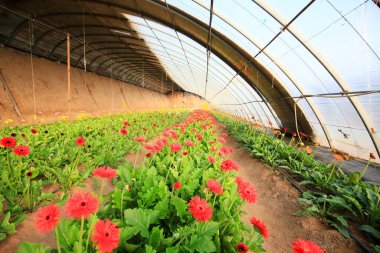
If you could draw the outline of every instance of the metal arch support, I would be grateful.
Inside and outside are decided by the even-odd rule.
[[[319,111],[316,107],[313,101],[306,97],[306,101],[310,107],[317,119],[324,133],[326,139],[330,148],[332,147],[330,140],[331,139],[327,129],[326,129],[323,118]],[[291,77],[289,73],[284,66],[280,66],[280,64],[275,61],[272,56],[271,56],[263,50],[262,49],[262,53],[271,60],[271,62],[277,66],[281,71],[291,82],[301,94],[304,94],[301,89],[299,84]],[[257,42],[252,40],[254,38],[249,38],[234,25],[233,24],[229,19],[215,12],[214,15],[216,16],[225,22],[229,25],[241,35],[254,45],[254,46],[260,50],[260,47]],[[205,8],[207,8],[197,1],[194,2]]]
[[[128,6],[114,3],[107,3],[107,7],[111,6],[118,9],[124,10],[141,15],[137,10]],[[179,14],[177,10],[172,10],[176,12],[178,16],[190,21],[197,27],[203,29],[207,29],[200,23],[196,21],[185,16],[183,12]],[[164,20],[157,17],[149,13],[143,13],[144,17],[148,17],[150,19],[155,20],[169,27],[171,26]],[[213,53],[226,62],[231,68],[236,70],[236,68],[232,62],[228,59],[219,53],[220,52],[213,51]],[[198,39],[187,32],[184,29],[180,29],[182,33],[191,38],[199,44],[204,46],[204,42]],[[85,2],[94,3],[102,5],[106,4],[102,1],[96,0],[82,0]],[[257,90],[257,89],[254,85],[250,85],[264,101],[265,100],[261,92]],[[263,73],[262,73],[260,69],[256,68],[264,78],[269,82],[270,82],[269,78]],[[252,81],[244,75],[241,76],[249,83]],[[274,114],[271,108],[268,106],[269,111],[271,112],[274,118]],[[241,55],[244,59],[246,57],[240,53],[242,52],[238,51],[236,52]],[[155,2],[152,4],[161,5],[161,3]],[[292,106],[289,106],[289,110],[292,111]],[[220,41],[226,41],[223,39],[219,38]],[[212,36],[215,36],[214,32]],[[164,5],[162,8],[165,9]],[[82,13],[79,14],[82,15]]]
[[[330,75],[343,91],[348,91],[348,86],[345,81],[341,78],[332,66],[320,56],[316,50],[310,47],[304,43],[299,34],[288,27],[287,30],[297,40],[321,65]],[[380,149],[379,144],[374,135],[371,133],[370,120],[366,114],[359,101],[354,97],[348,97],[348,99],[357,113],[362,122],[365,127],[370,138],[376,150],[378,157],[380,156]],[[279,17],[270,11],[268,7],[264,6],[264,4],[260,3],[256,0],[251,0],[259,7],[273,18],[280,24],[283,26],[284,24]]]

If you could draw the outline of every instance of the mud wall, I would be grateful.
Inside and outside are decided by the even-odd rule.
[[[8,89],[4,85],[0,75],[0,127],[7,119],[13,119],[13,124],[30,123],[37,121],[53,121],[64,116],[74,118],[80,113],[89,113],[97,115],[126,112],[138,112],[154,110],[163,110],[173,108],[185,108],[192,109],[201,108],[206,102],[195,96],[186,96],[181,92],[165,95],[96,74],[71,67],[71,112],[69,116],[67,81],[67,66],[41,58],[33,57],[33,79],[32,76],[32,67],[30,55],[19,52],[6,48],[0,48],[0,71]],[[14,104],[18,107],[23,119],[17,114]],[[33,81],[34,79],[34,92],[35,96],[33,96]]]

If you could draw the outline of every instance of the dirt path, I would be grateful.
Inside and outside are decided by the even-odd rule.
[[[309,217],[298,217],[293,214],[302,209],[297,200],[299,196],[299,192],[285,179],[273,172],[260,161],[250,157],[249,152],[243,149],[237,149],[237,142],[230,136],[226,138],[227,142],[226,145],[234,148],[235,152],[231,157],[239,166],[238,174],[244,179],[250,181],[254,186],[258,193],[258,201],[252,205],[247,205],[243,208],[248,214],[242,218],[248,223],[251,216],[255,217],[263,221],[266,225],[269,231],[270,236],[264,243],[264,248],[270,253],[288,253],[292,252],[291,243],[298,238],[302,238],[308,240],[312,240],[323,248],[328,253],[355,253],[364,252],[358,248],[353,240],[347,239],[335,230],[328,227],[315,218]]]

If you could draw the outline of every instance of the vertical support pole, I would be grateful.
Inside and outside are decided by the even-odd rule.
[[[67,34],[67,75],[68,93],[68,113],[70,117],[71,111],[71,88],[70,71],[70,36],[71,35]]]

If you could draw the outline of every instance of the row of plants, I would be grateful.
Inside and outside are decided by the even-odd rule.
[[[16,232],[16,227],[25,217],[25,212],[32,212],[38,208],[51,202],[64,200],[62,196],[54,192],[66,192],[74,186],[79,184],[91,174],[93,168],[106,164],[110,166],[116,166],[122,162],[126,153],[134,152],[140,149],[141,139],[148,139],[157,135],[169,124],[180,121],[185,117],[186,113],[157,112],[151,113],[129,114],[95,118],[81,116],[80,120],[69,122],[65,120],[50,124],[43,125],[7,127],[0,130],[0,241],[5,239],[8,235]],[[140,139],[135,140],[139,135]]]
[[[305,205],[306,209],[298,214],[304,215],[319,216],[323,218],[326,223],[334,227],[342,234],[346,237],[350,237],[349,228],[350,224],[359,227],[364,234],[375,244],[379,244],[380,236],[380,187],[361,180],[374,156],[371,152],[368,162],[362,173],[356,172],[349,175],[345,174],[341,169],[343,158],[336,154],[334,164],[325,164],[314,159],[314,156],[318,149],[313,150],[309,147],[305,147],[304,142],[308,136],[301,132],[299,137],[296,133],[287,133],[287,127],[282,131],[276,130],[274,136],[270,135],[266,129],[261,129],[251,123],[232,118],[228,116],[220,114],[216,114],[217,119],[228,127],[229,132],[240,142],[242,146],[249,150],[252,156],[259,158],[267,164],[274,168],[281,168],[285,169],[293,175],[300,183],[306,189],[299,200],[301,204]],[[292,137],[289,143],[282,140],[286,134],[291,134]],[[375,246],[376,251],[380,253],[380,246]],[[342,161],[340,166],[338,166],[338,161]]]
[[[253,185],[237,176],[238,165],[229,157],[234,151],[225,145],[227,133],[218,134],[215,127],[217,122],[207,111],[194,111],[180,124],[175,124],[170,128],[165,129],[160,137],[149,143],[145,143],[144,160],[138,167],[126,162],[119,164],[116,170],[108,166],[96,168],[92,175],[101,180],[101,185],[107,180],[113,180],[115,189],[104,196],[102,186],[97,197],[86,191],[73,194],[65,203],[61,202],[43,207],[38,211],[35,226],[41,232],[54,231],[57,247],[56,252],[205,252],[266,252],[262,247],[263,240],[270,236],[264,223],[255,217],[251,217],[249,226],[240,219],[244,203],[254,204],[257,198],[257,193]],[[291,244],[295,253],[310,252],[320,253],[325,251],[312,242],[300,239]],[[52,249],[41,244],[22,243],[17,252],[52,252]],[[62,219],[62,212],[70,218]]]

